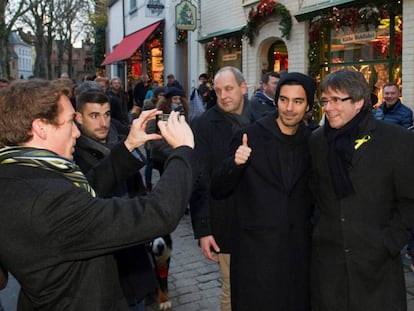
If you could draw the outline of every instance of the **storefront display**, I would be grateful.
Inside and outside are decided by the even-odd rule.
[[[163,35],[159,32],[154,32],[146,41],[143,45],[141,45],[128,61],[128,81],[135,80],[140,76],[146,73],[151,81],[157,81],[159,85],[163,85],[163,72],[164,68],[163,61],[163,51],[162,42],[159,38]]]
[[[205,42],[205,53],[206,61],[208,65],[208,74],[211,78],[219,68],[226,66],[233,66],[241,69],[242,65],[242,47],[241,34],[237,33],[229,36],[214,37],[211,41]]]
[[[345,68],[350,68],[362,72],[373,90],[382,88],[385,83],[394,82],[401,86],[402,40],[402,10],[401,3],[385,4],[375,6],[350,7],[339,9],[335,7],[326,11],[310,20],[309,37],[309,73],[320,81],[329,72]]]

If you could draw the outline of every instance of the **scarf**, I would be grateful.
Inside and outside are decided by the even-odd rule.
[[[230,122],[232,126],[232,129],[233,133],[247,126],[252,123],[254,119],[251,112],[249,103],[245,98],[244,100],[244,105],[242,113],[240,115],[223,111],[220,107],[218,107],[219,109],[223,114],[226,120]]]
[[[328,144],[328,165],[335,192],[338,199],[341,199],[355,193],[353,186],[348,173],[348,168],[352,166],[352,161],[354,150],[354,144],[357,134],[359,122],[369,113],[365,110],[360,112],[350,121],[341,128],[337,129],[331,128],[328,121],[325,119],[324,131]]]
[[[85,189],[94,197],[96,196],[95,192],[89,184],[85,176],[80,169],[75,163],[64,158],[48,150],[30,147],[15,146],[17,147],[7,147],[0,149],[0,165],[14,164],[33,167],[36,167],[48,170],[53,171],[63,176],[71,181],[77,187]]]

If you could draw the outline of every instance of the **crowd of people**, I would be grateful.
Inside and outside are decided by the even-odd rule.
[[[157,287],[147,241],[172,232],[189,208],[195,237],[204,256],[219,264],[222,287],[219,310],[247,311],[254,310],[327,311],[406,310],[405,286],[400,253],[408,243],[407,257],[414,258],[414,193],[411,188],[414,183],[414,143],[412,110],[401,103],[399,87],[391,82],[382,87],[384,102],[373,110],[370,88],[362,73],[346,69],[331,72],[317,85],[314,78],[300,72],[265,73],[259,88],[249,99],[247,82],[239,69],[228,66],[217,71],[212,78],[200,73],[199,84],[189,95],[171,73],[163,87],[143,74],[126,92],[120,78],[98,77],[75,86],[67,76],[51,82],[39,79],[9,81],[0,78],[0,215],[4,220],[0,229],[0,289],[6,286],[8,273],[12,273],[21,286],[18,310],[145,310],[146,297]],[[322,122],[318,125],[311,116],[316,101],[324,110]],[[152,180],[152,169],[159,170],[160,178],[155,186]],[[144,177],[139,171],[145,166]],[[315,98],[319,86],[320,98]]]

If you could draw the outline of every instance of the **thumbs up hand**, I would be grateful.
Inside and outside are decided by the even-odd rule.
[[[250,156],[252,150],[248,145],[248,138],[246,133],[244,133],[242,139],[242,143],[238,148],[236,151],[234,160],[236,165],[241,165],[245,164],[248,160]]]

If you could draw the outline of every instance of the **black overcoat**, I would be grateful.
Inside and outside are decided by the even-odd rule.
[[[218,106],[214,106],[194,121],[193,126],[196,145],[195,150],[200,163],[203,167],[202,172],[195,186],[190,202],[190,209],[192,218],[192,222],[195,238],[199,238],[210,235],[213,235],[222,253],[230,253],[231,249],[233,214],[234,198],[230,196],[218,200],[211,197],[210,192],[211,175],[214,168],[218,165],[226,158],[229,146],[234,133],[230,122],[225,117],[223,113]],[[246,100],[245,105],[249,104]]]
[[[322,128],[315,131],[311,139],[311,151],[316,180],[312,183],[317,198],[318,212],[313,236],[312,255],[312,302],[314,311],[364,311],[368,310],[385,311],[406,311],[406,293],[400,252],[409,239],[408,228],[414,226],[414,135],[402,127],[376,120],[369,114],[359,125],[352,163],[348,170],[355,193],[341,199],[337,198],[333,189],[327,161],[328,145]]]
[[[308,179],[310,167],[310,161],[307,144],[308,131],[304,124],[300,125],[298,132],[292,136],[282,135],[276,122],[276,112],[259,120],[253,125],[236,135],[231,148],[231,155],[221,168],[214,172],[211,190],[214,195],[220,197],[233,192],[236,199],[237,237],[231,259],[231,270],[232,310],[293,310],[298,311],[309,310],[308,270],[310,238],[310,219],[312,211],[311,197],[308,187]],[[252,151],[249,161],[243,166],[235,166],[234,161],[234,152],[241,143],[241,137],[244,132],[248,134],[248,144]]]
[[[125,135],[119,132],[115,126],[116,120],[111,120],[111,124],[105,145],[90,138],[83,133],[77,140],[74,156],[75,161],[87,177],[89,182],[93,187],[98,196],[103,198],[118,197],[132,197],[145,194],[145,190],[139,170],[145,164],[143,155],[136,150],[138,158],[131,153],[126,147],[124,143]],[[156,279],[153,264],[150,260],[151,257],[145,244],[138,245],[116,252],[115,257],[117,261],[121,285],[125,297],[128,303],[132,304],[143,299],[150,293],[154,292],[156,288]],[[108,178],[108,176],[115,176],[115,178]]]
[[[192,149],[186,147],[178,147],[168,159],[165,172],[154,190],[148,195],[131,199],[114,198],[110,199],[93,198],[87,191],[74,185],[72,181],[58,173],[44,169],[13,164],[2,164],[0,171],[0,216],[3,221],[0,227],[0,243],[0,261],[4,267],[14,275],[21,286],[18,305],[18,310],[58,310],[78,311],[101,310],[112,311],[127,310],[127,305],[120,289],[115,261],[112,252],[132,246],[171,232],[176,228],[186,208],[194,181],[193,176],[198,174]]]

